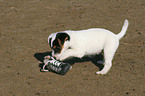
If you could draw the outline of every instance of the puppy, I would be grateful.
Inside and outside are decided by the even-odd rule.
[[[99,54],[103,49],[104,53],[104,68],[100,71],[96,72],[96,74],[106,74],[110,69],[112,65],[112,61],[115,53],[119,45],[119,41],[125,34],[127,30],[129,23],[127,19],[124,22],[124,24],[120,33],[118,34],[117,35],[108,30],[100,28],[93,28],[85,30],[75,31],[68,30],[66,31],[61,32],[53,33],[48,37],[48,42],[52,50],[52,56],[56,57],[56,59],[62,61],[70,57],[76,57],[81,58],[86,55],[92,55]]]

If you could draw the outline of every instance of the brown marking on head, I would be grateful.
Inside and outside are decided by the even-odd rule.
[[[62,46],[61,42],[62,42],[59,38],[57,39],[60,46]]]
[[[57,46],[53,46],[54,50],[56,47]]]

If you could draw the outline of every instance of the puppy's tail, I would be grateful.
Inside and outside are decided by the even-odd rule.
[[[127,19],[124,21],[124,24],[120,33],[118,34],[117,35],[117,36],[120,40],[126,33],[129,23]]]

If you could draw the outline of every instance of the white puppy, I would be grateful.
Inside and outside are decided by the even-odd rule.
[[[53,33],[48,37],[48,44],[49,42],[51,49],[52,47],[52,56],[57,57],[55,58],[62,61],[70,57],[76,57],[81,58],[86,55],[92,55],[99,54],[103,49],[104,53],[104,68],[100,71],[96,72],[96,74],[106,74],[110,69],[112,65],[112,60],[115,53],[119,45],[119,41],[125,34],[127,30],[129,24],[127,19],[126,19],[122,28],[121,32],[118,34],[117,35],[108,30],[100,28],[93,28],[85,30],[77,31],[73,31],[69,30],[61,32]]]

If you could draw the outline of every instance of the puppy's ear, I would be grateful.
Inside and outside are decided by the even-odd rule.
[[[52,47],[55,53],[61,53],[61,51],[63,47],[65,41],[70,40],[70,36],[66,33],[62,32],[64,33],[57,33],[56,37],[53,42],[52,45]]]
[[[60,46],[62,47],[63,45],[62,44],[69,39],[68,38],[67,36],[64,40],[65,41],[61,41],[59,38],[57,39]]]
[[[58,33],[56,37],[60,46],[63,46],[64,42],[68,40],[69,41],[70,40],[70,36],[66,33]]]

